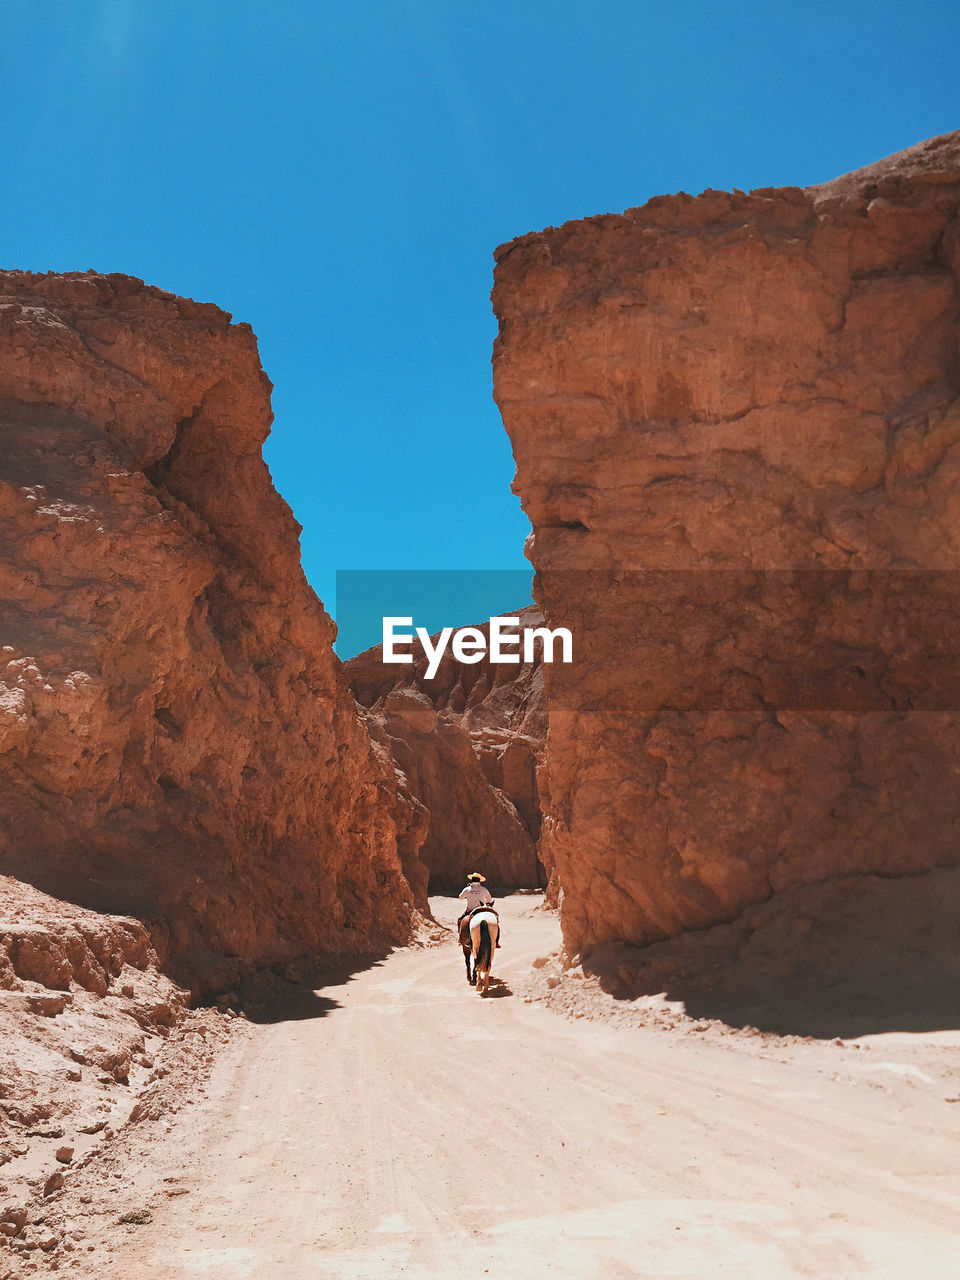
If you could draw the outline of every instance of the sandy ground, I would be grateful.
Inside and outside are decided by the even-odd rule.
[[[213,1068],[204,1092],[166,1124],[136,1127],[127,1149],[65,1188],[54,1211],[71,1224],[72,1251],[34,1261],[68,1275],[143,1280],[282,1278],[286,1280],[410,1280],[491,1275],[503,1280],[734,1277],[742,1280],[953,1277],[960,1266],[960,1039],[955,1032],[891,1033],[838,1044],[734,1031],[649,1003],[616,1006],[577,972],[558,979],[558,922],[534,897],[517,895],[502,902],[505,938],[488,998],[468,987],[456,943],[410,948],[314,992],[305,990],[239,1031]],[[446,924],[456,915],[453,900],[436,899],[433,911]]]

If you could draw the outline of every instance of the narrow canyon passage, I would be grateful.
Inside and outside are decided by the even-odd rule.
[[[217,1064],[202,1099],[176,1116],[169,1132],[146,1142],[124,1192],[150,1207],[151,1222],[121,1227],[114,1216],[88,1231],[91,1251],[72,1255],[67,1273],[140,1278],[377,1280],[393,1274],[423,1280],[466,1274],[521,1280],[549,1277],[614,1280],[618,1277],[934,1277],[948,1274],[958,1250],[957,1110],[944,1100],[957,1085],[908,1064],[916,1045],[879,1036],[869,1051],[748,1036],[617,1028],[560,1016],[522,1001],[533,960],[559,947],[557,920],[534,897],[517,895],[502,902],[505,940],[494,970],[500,984],[483,1000],[465,982],[456,944],[409,949],[316,994],[313,1015],[252,1024]],[[446,924],[456,916],[453,899],[434,899],[434,912]],[[948,1073],[949,1050],[930,1041],[929,1051]]]

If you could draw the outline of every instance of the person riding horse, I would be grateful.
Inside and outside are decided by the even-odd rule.
[[[476,871],[467,874],[467,884],[458,896],[466,904],[458,920],[458,935],[460,934],[463,923],[477,908],[485,906],[493,906],[494,900],[485,886],[485,877]],[[499,936],[496,947],[500,946]]]
[[[494,901],[488,890],[484,887],[485,879],[481,873],[474,871],[467,876],[467,884],[458,897],[465,903],[464,908],[458,920],[458,939],[463,950],[468,982],[476,985],[481,994],[485,994],[489,984],[489,975],[493,951],[499,947],[499,916],[493,906]],[[471,970],[471,957],[474,961],[474,966]]]

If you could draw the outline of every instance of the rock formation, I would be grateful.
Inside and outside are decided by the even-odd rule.
[[[0,857],[4,871],[71,902],[148,919],[154,944],[173,972],[210,984],[227,980],[237,963],[372,949],[405,937],[413,903],[398,857],[398,826],[407,856],[415,857],[416,819],[375,756],[331,645],[335,629],[300,571],[297,523],[272,485],[260,451],[271,422],[268,380],[260,368],[253,332],[217,308],[181,299],[123,276],[0,274],[0,517],[3,593],[0,677]]]
[[[423,655],[411,665],[384,665],[379,645],[344,664],[357,700],[366,710],[370,734],[389,754],[399,772],[398,785],[419,803],[428,829],[418,855],[428,871],[431,891],[460,889],[466,873],[477,867],[499,888],[535,887],[546,878],[536,856],[541,817],[537,773],[546,727],[540,654],[532,664],[457,663],[447,650],[432,681],[425,678],[427,662]],[[522,627],[542,626],[542,617],[534,607],[519,611]]]
[[[956,940],[960,929],[960,867],[954,865],[908,876],[845,875],[790,890],[747,908],[733,922],[685,933],[638,949],[613,942],[598,945],[583,963],[586,974],[597,976],[603,989],[624,1001],[662,993],[671,1001],[682,1001],[687,1014],[783,1034],[849,1038],[891,1030],[938,1031],[955,1024],[960,961]]]
[[[158,958],[144,924],[132,918],[103,915],[48,896],[12,877],[0,876],[0,1275],[20,1275],[14,1259],[55,1251],[63,1233],[51,1225],[51,1207],[65,1179],[107,1152],[116,1137],[135,1126],[169,1120],[172,1114],[195,1101],[200,1083],[230,1030],[244,1026],[222,999],[219,1008],[189,1009],[189,995],[158,970]]]
[[[501,329],[495,346],[495,394],[515,450],[517,490],[534,527],[535,596],[550,624],[572,628],[578,661],[546,674],[550,717],[543,847],[557,864],[567,951],[586,953],[604,941],[642,944],[733,919],[750,904],[840,876],[915,872],[960,861],[958,654],[960,650],[960,360],[958,356],[960,134],[949,134],[820,187],[658,197],[642,207],[524,236],[499,249],[493,298]]]
[[[144,1035],[162,1037],[185,1017],[187,995],[156,970],[157,958],[145,928],[137,920],[103,916],[49,897],[9,877],[0,877],[0,1134],[0,1168],[24,1152],[33,1129],[60,1127],[54,1138],[64,1137],[63,1123],[72,1125],[71,1141],[89,1124],[91,1134],[102,1110],[109,1119],[114,1090],[97,1086],[128,1082],[136,1056],[145,1054]]]

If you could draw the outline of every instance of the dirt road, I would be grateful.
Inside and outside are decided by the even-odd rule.
[[[521,1000],[533,960],[559,947],[557,923],[533,898],[517,896],[503,902],[505,942],[494,968],[502,983],[483,1000],[465,983],[457,945],[408,949],[310,997],[296,1015],[254,1025],[218,1062],[203,1098],[142,1152],[142,1167],[117,1195],[117,1210],[136,1200],[149,1206],[152,1220],[142,1225],[89,1225],[90,1252],[73,1254],[67,1273],[145,1280],[280,1278],[287,1280],[418,1280],[489,1275],[500,1280],[731,1277],[747,1280],[787,1277],[948,1277],[960,1259],[960,1152],[955,1051],[928,1036],[919,1068],[916,1043],[886,1036],[868,1048],[667,1032],[562,1018]],[[455,904],[442,898],[433,904],[439,920],[451,921]]]

